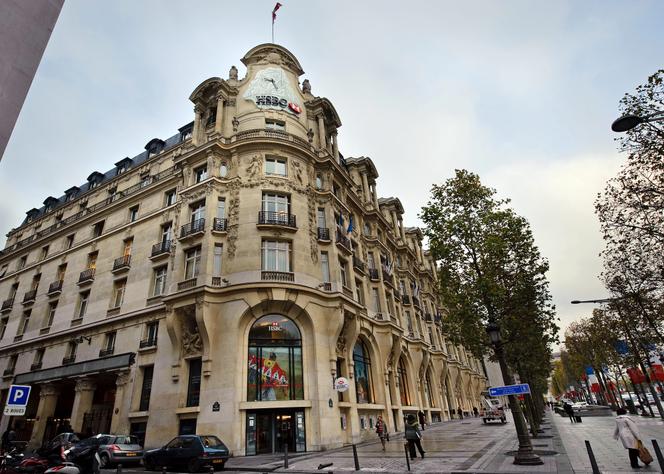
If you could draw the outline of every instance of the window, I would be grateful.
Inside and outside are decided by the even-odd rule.
[[[205,217],[205,200],[192,204],[190,208],[191,216],[190,222],[192,223],[196,222]]]
[[[408,385],[407,374],[404,363],[403,358],[401,358],[398,365],[397,372],[398,381],[399,389],[401,404],[407,406],[411,405],[409,394]]]
[[[201,373],[202,363],[200,358],[198,358],[189,360],[189,372],[187,396],[186,407],[199,406],[201,379]]]
[[[0,268],[0,279],[2,276],[3,278],[6,273],[8,269],[8,264],[6,264],[1,267]]]
[[[96,269],[96,263],[98,255],[98,252],[93,252],[89,254],[88,255],[87,268],[90,269]]]
[[[101,221],[93,225],[93,237],[98,237],[102,234],[104,226],[104,221]]]
[[[60,265],[59,266],[57,272],[57,280],[61,282],[64,281],[67,265],[68,264],[64,263]]]
[[[373,403],[373,388],[371,372],[371,362],[369,354],[363,342],[358,340],[353,350],[354,371],[355,385],[357,403]]]
[[[262,245],[262,270],[267,271],[290,272],[291,270],[290,262],[291,250],[291,246],[290,242],[282,241],[277,241],[263,240]]]
[[[114,346],[116,338],[116,332],[114,331],[106,334],[105,337],[104,345],[104,349],[108,354],[112,354],[114,350]]]
[[[223,248],[222,244],[214,244],[213,265],[213,276],[221,276],[222,262],[222,252]]]
[[[29,323],[31,315],[31,310],[26,310],[23,314],[18,330],[17,335],[19,336],[24,334],[27,330]]]
[[[323,180],[321,175],[319,174],[317,174],[315,178],[315,186],[317,190],[322,190],[323,188]]]
[[[271,193],[263,193],[262,200],[262,211],[270,213],[276,213],[278,217],[280,215],[285,215],[289,214],[290,208],[290,200],[288,196],[279,194]]]
[[[217,214],[216,218],[225,218],[226,214],[225,198],[220,197],[219,199],[218,197]]]
[[[321,265],[323,282],[329,282],[331,281],[330,276],[329,257],[328,252],[321,252]]]
[[[129,222],[133,222],[137,220],[138,216],[139,206],[137,205],[132,207],[129,210]]]
[[[70,234],[72,235],[67,236],[65,240],[65,249],[71,249],[73,246],[74,242],[75,234]]]
[[[219,171],[220,177],[224,178],[227,177],[228,173],[228,166],[226,162],[222,162],[220,166],[220,170]]]
[[[381,312],[381,308],[379,294],[378,289],[374,287],[373,286],[371,290],[372,294],[372,308],[374,312]]]
[[[75,319],[82,319],[86,313],[89,301],[90,291],[88,290],[79,294],[79,298],[77,315]]]
[[[285,122],[281,121],[266,119],[265,121],[266,125],[266,129],[271,130],[285,130]]]
[[[197,277],[199,270],[200,264],[201,250],[200,246],[192,249],[187,250],[185,254],[185,279],[191,279]]]
[[[165,194],[165,198],[164,202],[165,206],[169,206],[175,204],[176,200],[176,191],[177,190],[173,189],[168,191]]]
[[[27,262],[27,255],[23,255],[19,260],[17,265],[17,269],[19,270],[24,268]]]
[[[364,305],[364,298],[363,285],[361,281],[362,280],[355,280],[356,299],[359,304]]]
[[[9,318],[7,317],[0,319],[0,338],[1,340],[4,336],[8,322]]]
[[[340,199],[341,197],[340,189],[336,182],[333,182],[333,193],[336,197]]]
[[[158,333],[159,321],[154,321],[146,324],[146,340],[148,346],[152,346],[156,345],[157,341]]]
[[[154,274],[153,296],[159,296],[165,294],[166,286],[167,266],[162,266],[154,270]]]
[[[37,367],[41,367],[43,360],[45,352],[45,348],[40,348],[35,352],[35,356],[33,362],[33,366]]]
[[[45,260],[48,255],[49,249],[49,245],[42,247],[40,260]]]
[[[10,290],[9,299],[14,300],[19,288],[19,282],[12,284],[12,286]]]
[[[14,354],[9,357],[6,371],[13,373],[15,369],[17,361],[18,355]]]
[[[367,255],[367,264],[369,269],[374,270],[376,269],[375,261],[374,256],[372,252],[368,252]]]
[[[54,301],[49,303],[49,305],[46,316],[44,327],[51,327],[53,323],[56,310],[57,309],[58,301]]]
[[[296,324],[287,317],[276,314],[272,314],[261,317],[254,323],[249,333],[247,401],[271,401],[304,400],[302,364],[302,348],[300,332]]]
[[[198,183],[202,182],[203,180],[207,179],[207,166],[204,166],[197,168],[194,170],[195,182]]]
[[[348,287],[347,265],[346,261],[341,259],[339,259],[339,263],[341,276],[341,282],[344,287]]]
[[[114,288],[111,308],[118,308],[122,305],[125,292],[126,285],[126,281],[125,279],[114,282]]]
[[[265,174],[270,175],[287,176],[286,159],[269,158],[265,158]]]
[[[65,358],[72,360],[75,360],[77,349],[77,343],[71,341],[68,345]]]
[[[327,226],[326,220],[325,209],[323,208],[318,208],[317,211],[317,224],[319,228],[326,228]]]
[[[133,237],[129,238],[128,238],[123,241],[123,257],[127,257],[131,256],[132,249],[133,243]]]
[[[41,274],[38,274],[33,277],[33,278],[31,286],[31,290],[36,290],[38,289],[41,277]]]
[[[139,411],[149,411],[149,406],[153,376],[153,370],[154,366],[150,365],[142,368],[143,375],[141,389],[141,394],[139,404]]]
[[[169,222],[161,226],[161,240],[162,246],[168,245],[171,242],[172,238],[172,223]]]

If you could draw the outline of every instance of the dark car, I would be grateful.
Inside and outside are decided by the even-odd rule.
[[[212,466],[216,469],[222,469],[230,456],[229,450],[221,440],[213,435],[182,435],[173,439],[162,448],[145,451],[143,459],[143,464],[147,470],[155,470],[162,467],[184,467],[191,473],[199,471],[203,468]]]

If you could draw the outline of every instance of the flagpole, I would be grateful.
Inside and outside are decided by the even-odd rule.
[[[272,19],[272,42],[274,45],[274,19]]]

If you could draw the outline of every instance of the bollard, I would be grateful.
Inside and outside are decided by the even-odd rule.
[[[654,450],[660,466],[660,471],[664,472],[664,457],[656,440],[653,439],[652,442]]]
[[[209,467],[209,472],[210,474],[214,474],[214,467],[215,466],[211,465]]]
[[[333,465],[333,462],[329,462],[331,463],[319,464],[318,469],[319,470],[321,470],[325,468],[329,467]]]
[[[360,469],[358,457],[357,453],[357,449],[355,444],[352,445],[352,446],[354,461],[354,466],[356,471],[359,471]]]
[[[121,464],[117,464],[116,470],[116,474],[122,474],[122,464],[120,463]]]
[[[162,466],[162,474],[167,474],[167,471],[166,466]]]
[[[286,470],[289,466],[288,461],[288,445],[286,442],[284,445],[284,467]]]
[[[593,474],[601,474],[589,441],[585,439],[585,444],[587,449],[591,465]]]
[[[407,469],[409,472],[410,470],[410,460],[408,450],[408,444],[406,443],[404,443],[404,448],[406,457]]]

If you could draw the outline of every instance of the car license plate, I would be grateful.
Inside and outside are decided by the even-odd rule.
[[[221,463],[224,461],[221,459],[213,459],[212,462],[215,463]]]
[[[136,453],[126,453],[126,456],[136,456]]]

